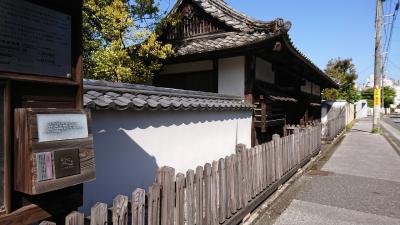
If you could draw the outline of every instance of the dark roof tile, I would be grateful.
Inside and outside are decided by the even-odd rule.
[[[179,110],[237,110],[249,110],[253,108],[253,105],[243,103],[242,99],[238,97],[229,96],[212,93],[199,92],[149,86],[107,82],[106,81],[84,80],[84,103],[85,107],[94,109],[139,110],[147,109],[154,110],[164,109]]]

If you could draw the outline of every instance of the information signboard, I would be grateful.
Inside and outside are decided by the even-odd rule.
[[[0,71],[60,77],[65,77],[69,78],[71,74],[71,16],[36,5],[23,0],[0,0]]]

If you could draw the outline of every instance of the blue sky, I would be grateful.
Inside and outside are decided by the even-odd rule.
[[[227,3],[237,10],[246,14],[251,17],[262,20],[270,20],[279,17],[292,22],[292,27],[289,33],[291,38],[296,46],[318,66],[323,69],[331,58],[341,57],[342,58],[352,58],[357,70],[359,77],[358,83],[364,82],[369,75],[373,74],[374,68],[374,41],[375,29],[374,27],[376,0],[336,0],[332,1],[322,0],[308,0],[304,1],[294,0],[281,0],[277,1],[267,0],[226,0]],[[400,79],[400,22],[396,21],[392,42],[391,51],[387,68],[387,73],[391,78]],[[384,10],[389,12],[389,8],[385,5]],[[386,4],[390,3],[390,0],[386,0]]]

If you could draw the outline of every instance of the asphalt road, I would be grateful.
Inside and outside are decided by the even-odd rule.
[[[347,135],[334,152],[321,160],[313,169],[294,183],[272,206],[265,210],[253,224],[260,225],[274,224],[279,225],[311,225],[316,224],[331,225],[342,225],[363,224],[378,225],[382,224],[393,225],[400,224],[400,157],[382,135],[370,133],[372,127],[370,119],[359,121]],[[398,128],[400,132],[400,122]]]

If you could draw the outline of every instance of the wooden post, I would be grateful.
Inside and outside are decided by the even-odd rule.
[[[243,180],[242,169],[242,165],[241,152],[238,152],[236,155],[236,163],[235,174],[236,172],[235,179],[235,192],[237,205],[236,205],[238,210],[240,210],[243,206],[243,198],[242,200],[243,193],[242,184]]]
[[[56,225],[56,223],[47,221],[43,221],[38,225]]]
[[[160,215],[161,201],[160,197],[161,187],[159,184],[155,183],[149,187],[148,207],[148,225],[160,225]]]
[[[219,190],[218,181],[219,180],[218,173],[218,163],[217,161],[213,161],[212,164],[212,172],[211,177],[212,175],[211,188],[211,208],[211,224],[217,224],[219,223],[218,216],[218,194]]]
[[[211,175],[211,164],[207,163],[204,167],[204,175],[203,173],[204,181],[204,191],[205,217],[204,222],[206,225],[211,224],[211,219],[212,221],[211,214],[211,190],[212,192],[211,185],[212,180]]]
[[[113,203],[112,217],[113,225],[128,225],[128,198],[127,196],[119,195],[118,196],[114,198]]]
[[[159,184],[160,184],[162,188],[161,193],[161,224],[164,225],[174,225],[174,213],[175,197],[174,192],[175,194],[175,169],[171,167],[166,167],[166,166],[161,168],[158,172],[158,176],[157,180]]]
[[[175,216],[176,214],[176,225],[184,225],[185,221],[184,214],[184,208],[185,204],[184,200],[185,190],[184,191],[185,183],[185,178],[184,174],[180,173],[176,175],[176,189],[175,187],[176,193],[176,197],[175,201],[176,209]]]
[[[187,224],[190,225],[195,225],[195,198],[194,179],[194,171],[192,170],[188,170],[186,174],[186,195],[187,215]]]
[[[225,177],[226,179],[225,168],[225,161],[222,157],[219,161],[218,167],[219,173],[219,217],[219,223],[221,224],[225,221],[226,209],[226,186],[226,182]]]
[[[236,213],[237,209],[237,205],[236,198],[237,187],[236,187],[238,176],[237,178],[236,166],[237,168],[236,161],[237,159],[235,154],[232,154],[230,157],[231,161],[230,170],[230,181],[231,179],[230,186],[230,191],[231,207],[231,211],[232,215]]]
[[[132,204],[131,208],[132,212],[132,225],[144,225],[145,223],[145,190],[141,189],[136,189],[132,194]]]
[[[225,177],[226,185],[226,195],[227,201],[226,208],[225,213],[226,211],[226,218],[230,218],[231,216],[231,209],[232,205],[231,192],[232,181],[231,166],[231,160],[230,156],[226,156],[225,159],[225,167],[226,179]]]
[[[91,209],[91,216],[90,225],[103,225],[107,224],[108,220],[108,213],[107,204],[97,202]]]
[[[84,214],[75,211],[71,213],[65,218],[65,225],[84,225]]]
[[[195,213],[196,225],[202,225],[204,224],[203,217],[203,168],[200,166],[199,165],[196,169],[195,180],[195,206],[196,204]]]
[[[274,147],[275,153],[274,157],[275,159],[275,176],[276,180],[279,180],[281,178],[282,172],[282,159],[281,142],[280,137],[278,134],[274,134],[272,138],[274,143]]]

